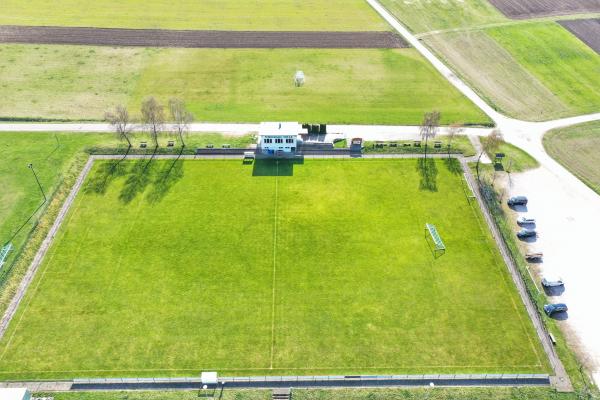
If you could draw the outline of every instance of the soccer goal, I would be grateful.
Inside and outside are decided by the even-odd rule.
[[[431,224],[427,223],[425,225],[425,229],[429,234],[430,235],[434,245],[434,255],[438,256],[437,255],[439,251],[441,254],[445,253],[446,249],[446,248],[435,226]]]

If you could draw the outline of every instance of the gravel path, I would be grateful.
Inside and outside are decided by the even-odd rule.
[[[133,29],[74,27],[7,26],[0,26],[0,43],[64,44],[78,45],[125,46],[194,48],[397,48],[408,47],[408,43],[392,31],[374,32],[318,32],[296,31],[235,31],[189,30]]]

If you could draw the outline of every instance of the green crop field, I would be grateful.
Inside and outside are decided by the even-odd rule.
[[[568,106],[573,114],[597,112],[600,102],[600,56],[569,32],[555,22],[529,24],[488,29],[487,33],[516,58],[519,63],[538,79],[564,103]]]
[[[5,379],[124,376],[193,375],[206,368],[226,374],[269,374],[503,372],[546,372],[549,368],[541,346],[478,208],[465,196],[461,170],[454,161],[431,161],[426,167],[416,159],[389,160],[306,160],[302,163],[258,161],[255,165],[243,165],[239,160],[126,162],[114,170],[109,162],[97,162],[73,205],[27,295],[0,344],[0,377]],[[427,221],[436,225],[449,251],[435,258],[423,227]]]
[[[18,0],[3,0],[0,24],[17,25],[72,26],[82,26],[116,28],[208,29],[213,30],[267,30],[356,31],[389,29],[386,24],[364,0],[256,0],[250,1],[228,0],[178,0],[177,2],[129,0],[103,0],[92,2],[84,0],[57,0],[50,2],[43,0],[34,0],[25,2]]]
[[[382,0],[381,3],[392,13],[404,23],[412,31],[417,33],[458,28],[469,28],[487,24],[509,21],[493,6],[486,0],[448,0],[442,1],[420,0]]]
[[[436,109],[441,111],[443,122],[488,123],[488,118],[444,79],[413,49],[389,50],[317,50],[313,49],[257,50],[185,49],[151,49],[65,46],[1,45],[0,50],[0,68],[3,78],[0,88],[0,117],[37,117],[79,119],[100,119],[106,109],[120,103],[129,105],[135,115],[144,96],[154,95],[164,102],[176,95],[185,101],[199,121],[258,122],[268,120],[283,120],[337,123],[419,124],[425,112]],[[298,89],[293,85],[293,76],[298,69],[306,73],[306,84]]]
[[[597,150],[600,146],[600,122],[594,122],[552,131],[546,134],[543,141],[544,147],[549,154],[585,183],[591,188],[600,194],[600,155]]]

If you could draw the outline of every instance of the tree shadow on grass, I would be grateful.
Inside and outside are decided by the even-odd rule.
[[[438,172],[436,164],[434,159],[430,158],[419,158],[417,161],[417,170],[421,176],[419,187],[420,190],[428,191],[433,192],[437,192],[437,176]]]
[[[455,158],[445,158],[444,160],[444,164],[450,173],[454,175],[458,175],[462,173],[463,171],[462,167],[459,160]]]
[[[177,158],[172,162],[163,164],[164,165],[157,173],[150,191],[147,196],[147,200],[152,204],[160,202],[168,192],[184,175],[183,160]]]
[[[104,163],[100,163],[95,172],[88,178],[84,188],[84,193],[89,194],[98,194],[102,195],[106,193],[107,189],[114,180],[119,177],[127,174],[127,166],[120,163],[112,163],[106,162]]]
[[[134,163],[131,169],[119,196],[119,200],[126,204],[130,203],[137,195],[142,193],[150,183],[152,181],[152,177],[154,170],[154,163],[150,164],[147,160],[141,159]]]

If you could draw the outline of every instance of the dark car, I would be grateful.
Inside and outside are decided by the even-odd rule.
[[[544,310],[547,315],[550,316],[558,312],[566,312],[568,309],[567,305],[563,303],[557,303],[555,304],[548,304],[544,305]]]
[[[517,237],[521,239],[529,238],[538,236],[537,235],[537,233],[535,230],[529,229],[524,228],[517,232]]]
[[[508,199],[507,203],[509,206],[522,205],[527,205],[528,201],[527,197],[523,196],[513,196]]]

